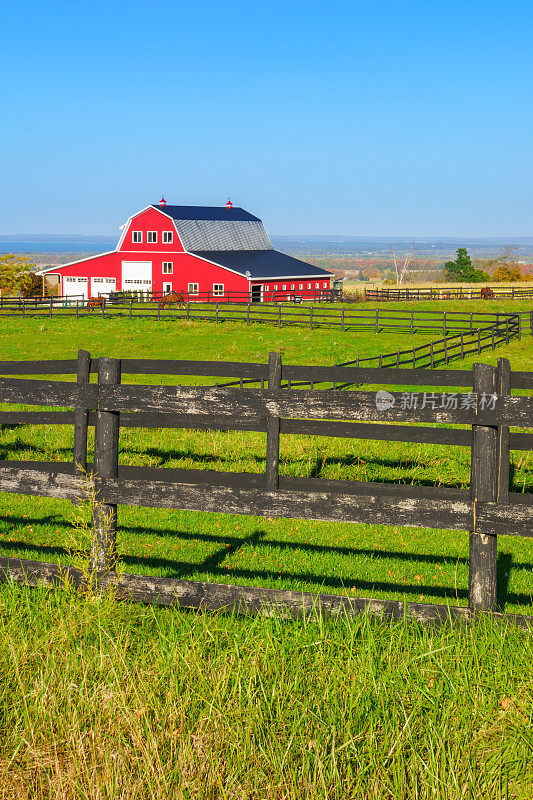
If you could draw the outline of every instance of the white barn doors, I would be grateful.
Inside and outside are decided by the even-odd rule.
[[[70,296],[78,296],[79,298],[83,297],[84,299],[88,298],[88,277],[66,276],[63,279],[63,295],[67,297]]]
[[[122,291],[150,291],[152,287],[152,261],[122,261]]]

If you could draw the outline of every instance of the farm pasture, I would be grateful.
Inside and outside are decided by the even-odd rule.
[[[0,590],[0,733],[6,742],[0,755],[0,797],[129,797],[314,799],[416,797],[454,800],[465,797],[526,800],[533,789],[531,726],[533,684],[531,635],[509,627],[499,630],[486,623],[470,629],[423,630],[404,624],[341,619],[294,622],[182,613],[80,597],[73,594],[6,586]],[[339,524],[120,507],[118,541],[124,571],[251,585],[465,605],[468,577],[468,534],[460,532]],[[0,359],[73,358],[79,348],[114,357],[266,361],[269,350],[283,351],[284,363],[329,364],[423,342],[427,337],[315,330],[134,320],[10,320],[3,320]],[[281,436],[281,474],[463,486],[469,481],[469,452],[463,448]],[[120,456],[121,464],[263,472],[266,437],[261,434],[123,429]],[[0,554],[69,564],[86,545],[85,509],[60,501],[3,494],[0,498]],[[501,536],[498,541],[499,597],[505,611],[531,614],[533,589],[530,539]],[[0,458],[57,461],[71,458],[73,437],[71,428],[5,427],[0,431]],[[514,369],[533,370],[532,336],[481,357],[492,365],[505,354]],[[513,452],[513,491],[533,491],[532,453]],[[134,376],[135,382],[154,383],[154,376]],[[453,367],[472,368],[473,357]]]

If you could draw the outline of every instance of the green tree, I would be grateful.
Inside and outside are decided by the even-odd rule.
[[[32,277],[31,268],[36,266],[28,258],[14,254],[0,255],[0,293],[4,295],[12,293],[18,289],[23,293],[28,285],[32,283]]]
[[[481,270],[474,267],[468,254],[466,248],[459,248],[457,251],[457,258],[453,261],[447,261],[444,266],[444,279],[449,282],[481,282],[489,280],[489,275]]]

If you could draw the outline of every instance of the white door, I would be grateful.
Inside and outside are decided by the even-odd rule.
[[[66,276],[63,279],[63,292],[64,296],[70,296],[74,295],[81,296],[86,300],[88,296],[88,277]]]
[[[146,291],[151,290],[152,284],[152,261],[122,261],[122,291]]]
[[[111,278],[104,277],[102,278],[91,278],[91,296],[96,297],[100,295],[106,295],[116,290],[116,278]]]

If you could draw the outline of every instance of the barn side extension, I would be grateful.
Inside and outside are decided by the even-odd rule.
[[[73,463],[0,461],[0,491],[79,501],[88,475],[97,497],[93,519],[90,576],[98,591],[112,590],[121,599],[199,609],[300,616],[320,611],[336,614],[367,612],[386,619],[405,615],[421,623],[468,620],[488,613],[495,621],[510,620],[527,628],[533,617],[498,613],[496,577],[497,535],[533,536],[533,495],[509,492],[510,450],[532,450],[533,433],[509,431],[511,427],[533,428],[533,372],[512,372],[508,361],[500,358],[497,368],[477,363],[471,372],[282,365],[281,355],[271,352],[268,364],[142,360],[92,359],[87,351],[80,351],[77,361],[1,362],[0,375],[77,375],[77,383],[7,377],[0,379],[0,403],[69,407],[75,411],[0,411],[0,423],[75,425]],[[457,530],[470,531],[469,608],[230,586],[116,572],[117,504],[224,513],[335,521]],[[279,441],[282,434],[435,443],[471,447],[471,481],[469,490],[440,487],[279,476]],[[121,426],[259,431],[267,436],[265,471],[261,474],[118,466],[118,443]],[[21,559],[1,558],[0,567],[3,579],[34,585],[60,585],[65,579],[87,589],[87,575],[71,567]],[[229,377],[255,382],[264,388],[198,386],[122,385],[122,374]],[[324,390],[301,390],[281,387],[306,376],[329,386]],[[359,385],[363,383],[388,387],[378,391],[332,391],[334,385]],[[87,430],[95,425],[95,464],[87,464]],[[414,395],[390,389],[405,383],[405,371],[410,385],[433,388]],[[98,373],[98,383],[90,383],[90,372]],[[513,397],[512,389],[530,393]],[[434,392],[445,387],[455,391]]]

